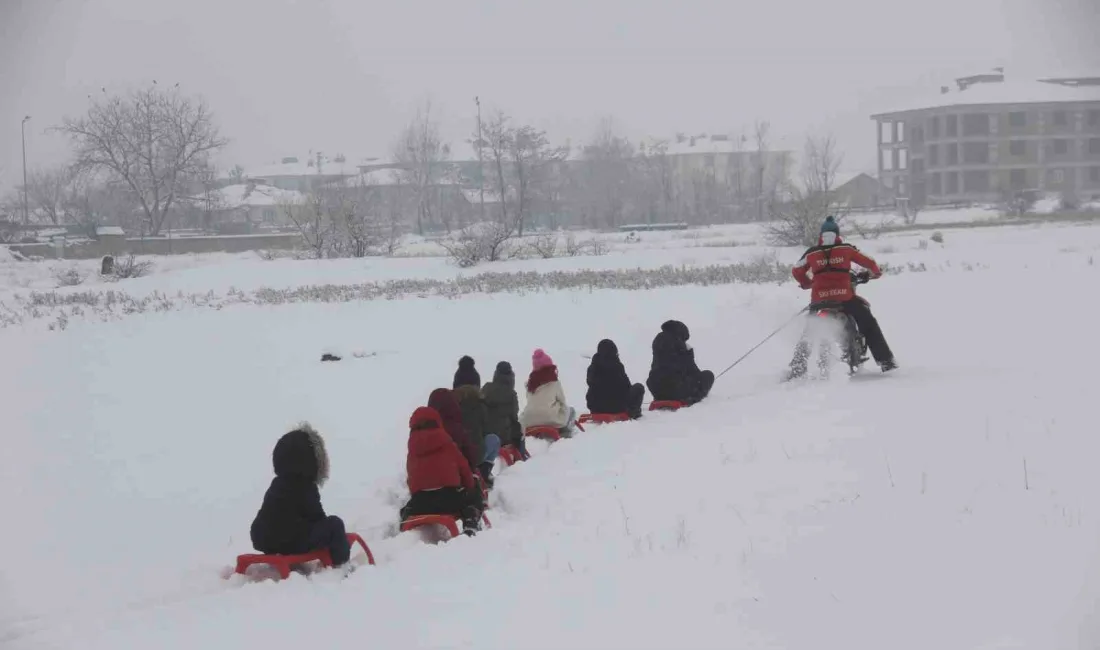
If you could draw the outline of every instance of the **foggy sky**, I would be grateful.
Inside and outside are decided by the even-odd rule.
[[[29,113],[28,164],[31,169],[65,160],[67,143],[45,129],[86,108],[89,94],[123,91],[156,80],[206,97],[231,145],[217,161],[224,169],[238,163],[248,167],[315,149],[352,158],[387,155],[399,130],[419,103],[430,98],[451,142],[462,143],[475,127],[474,95],[481,96],[484,111],[494,107],[548,130],[554,140],[586,141],[602,116],[613,116],[624,133],[633,137],[736,131],[764,118],[796,149],[807,130],[835,132],[846,156],[845,169],[874,169],[874,129],[868,115],[882,103],[922,88],[934,89],[956,76],[1007,64],[1010,73],[1026,68],[1055,75],[1067,68],[1100,71],[1099,49],[1083,32],[1100,23],[1100,2],[1085,0],[760,0],[463,0],[380,1],[368,0],[0,0],[0,191],[21,182],[20,119]]]

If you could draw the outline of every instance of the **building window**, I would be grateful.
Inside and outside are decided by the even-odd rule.
[[[1069,141],[1064,139],[1059,139],[1051,141],[1051,152],[1053,155],[1060,156],[1068,154],[1069,148]]]
[[[963,116],[963,136],[981,136],[990,134],[990,124],[989,117],[985,114],[967,114]]]
[[[897,181],[896,191],[899,197],[907,197],[907,185],[905,177],[899,177]]]
[[[930,127],[931,137],[934,139],[939,139],[941,132],[941,127],[940,118],[937,116],[930,118]]]
[[[968,193],[973,192],[988,192],[990,189],[990,173],[987,171],[968,171],[964,173],[963,183],[964,181],[964,191]]]
[[[271,224],[275,222],[275,218],[276,214],[274,209],[270,208],[265,208],[263,211],[263,221],[266,223]]]
[[[946,118],[946,126],[945,131],[947,137],[958,137],[958,115],[948,115]]]
[[[941,173],[932,173],[930,176],[930,194],[934,196],[940,196],[943,192]]]
[[[898,149],[898,170],[906,170],[909,168],[908,159],[908,149]]]
[[[989,164],[989,147],[987,143],[983,142],[968,142],[963,144],[963,152],[962,156],[964,164]]]
[[[1021,128],[1027,126],[1027,114],[1024,112],[1011,112],[1009,115],[1009,125],[1012,127]]]
[[[1091,138],[1088,142],[1088,151],[1090,155],[1100,155],[1100,138]]]
[[[1011,156],[1018,157],[1026,156],[1026,141],[1020,140],[1012,140],[1009,146]]]
[[[1089,126],[1100,126],[1100,110],[1089,110],[1088,115],[1087,122]]]
[[[924,160],[918,158],[914,158],[911,165],[913,174],[918,175],[923,174],[925,170],[925,165]]]
[[[1053,169],[1049,170],[1048,177],[1049,182],[1053,184],[1060,185],[1065,182],[1065,169]]]
[[[1052,115],[1052,121],[1055,126],[1062,127],[1068,126],[1068,113],[1065,111],[1055,111]]]
[[[946,145],[946,165],[950,166],[953,165],[957,165],[959,161],[959,153],[958,146],[955,142],[950,144]]]
[[[959,189],[958,176],[957,172],[949,172],[944,174],[945,186],[945,195],[953,195],[958,194]]]
[[[1027,184],[1027,174],[1025,169],[1012,169],[1010,172],[1010,185],[1012,189],[1018,190],[1025,189]]]
[[[880,141],[885,144],[892,144],[894,141],[894,122],[883,122],[879,124],[880,132]]]
[[[906,122],[896,122],[895,126],[897,134],[897,142],[906,142]]]
[[[939,146],[931,143],[927,148],[927,159],[929,167],[935,167],[939,165]]]
[[[1090,170],[1090,181],[1093,183],[1100,183],[1100,167],[1091,167]]]

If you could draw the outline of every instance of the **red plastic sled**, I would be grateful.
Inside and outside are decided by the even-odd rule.
[[[447,530],[452,538],[460,535],[459,518],[453,515],[439,514],[432,514],[430,515],[415,515],[401,522],[400,527],[401,532],[407,532],[424,526],[437,525],[443,526]],[[482,518],[486,528],[492,528],[491,523],[487,515],[483,513]]]
[[[520,462],[524,460],[522,454],[517,447],[510,445],[506,445],[500,448],[499,456],[506,466],[511,466],[517,462]]]
[[[235,573],[244,574],[250,566],[257,564],[265,564],[271,566],[277,570],[281,578],[285,579],[289,577],[292,566],[318,561],[325,567],[331,567],[332,563],[329,551],[325,548],[306,553],[293,555],[267,554],[244,554],[237,557]],[[348,533],[347,538],[350,544],[358,543],[365,550],[370,566],[375,564],[373,554],[360,535],[353,533]]]
[[[582,415],[578,418],[578,425],[589,423],[604,424],[629,421],[630,417],[627,413],[616,413],[612,414],[598,413],[590,413]]]
[[[525,435],[529,437],[533,437],[546,440],[553,442],[560,440],[561,436],[559,431],[556,427],[550,426],[534,426],[526,429]]]
[[[676,411],[687,406],[685,403],[679,401],[669,400],[662,400],[658,401],[655,401],[650,404],[649,411],[655,411],[659,410],[666,411]]]

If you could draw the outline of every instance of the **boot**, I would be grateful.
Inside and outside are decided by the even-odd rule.
[[[463,519],[463,534],[472,538],[480,528],[480,515],[478,516],[468,516]]]
[[[488,489],[492,489],[494,486],[494,480],[491,474],[493,467],[493,463],[489,462],[483,462],[478,466],[478,470]]]
[[[879,364],[881,369],[883,373],[889,372],[898,368],[898,366],[894,358],[889,359]]]

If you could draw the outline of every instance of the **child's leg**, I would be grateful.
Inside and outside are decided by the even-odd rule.
[[[350,559],[350,545],[347,539],[345,525],[341,518],[337,516],[328,516],[327,518],[314,524],[310,532],[310,543],[313,548],[328,548],[333,563],[336,567],[344,564]]]
[[[634,384],[631,388],[629,398],[629,403],[627,412],[630,417],[635,419],[641,417],[641,409],[645,396],[645,388],[640,384]]]
[[[562,436],[568,438],[573,436],[576,420],[576,409],[573,407],[569,407],[567,422],[565,426],[559,430]]]
[[[485,456],[482,462],[493,464],[498,457],[501,446],[501,440],[498,435],[490,433],[486,435],[484,440],[485,452]]]

